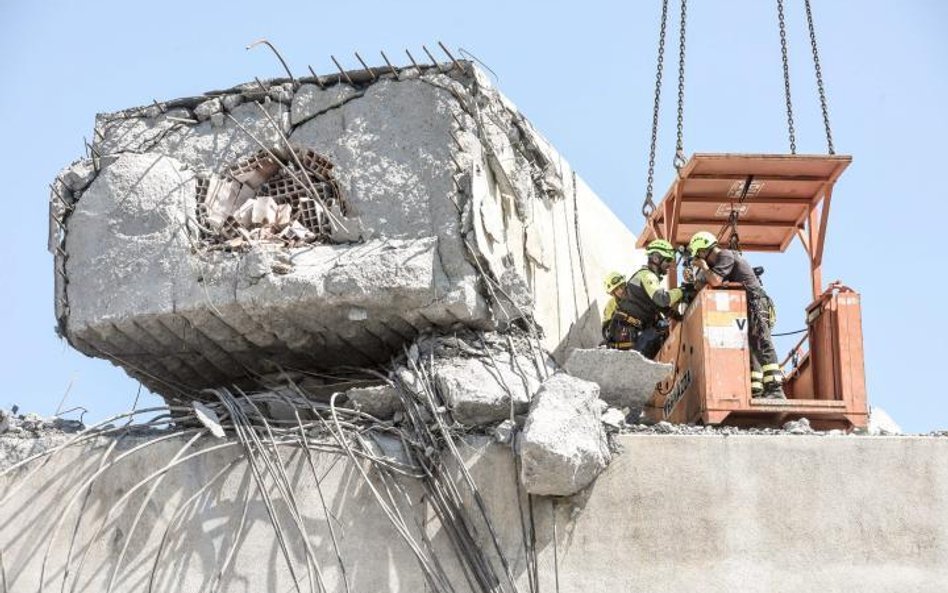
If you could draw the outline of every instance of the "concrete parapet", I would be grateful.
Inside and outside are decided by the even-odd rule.
[[[540,591],[761,592],[941,593],[948,578],[948,439],[928,437],[624,435],[615,440],[621,451],[591,487],[571,498],[533,497],[531,514],[518,487],[512,450],[481,437],[461,445],[461,452],[482,496],[515,580],[525,592],[535,565]],[[202,439],[180,457],[204,451],[170,470],[146,503],[145,487],[122,501],[132,487],[169,464],[190,438],[180,434],[129,456],[104,472],[86,496],[80,486],[98,467],[110,444],[112,459],[142,444],[141,437],[87,443],[0,479],[0,543],[7,586],[12,591],[39,590],[42,560],[49,545],[46,588],[58,590],[78,515],[69,584],[77,577],[80,590],[103,590],[137,513],[142,512],[114,590],[146,591],[155,565],[155,591],[199,590],[213,583],[239,532],[235,555],[224,574],[224,591],[288,590],[293,586],[261,496],[253,484],[239,446],[228,440]],[[334,453],[313,453],[328,510],[323,510],[306,457],[298,449],[283,448],[291,484],[329,591],[344,591],[327,528],[327,512],[334,517],[342,560],[354,591],[423,591],[426,586],[417,563],[375,502],[363,477],[350,462]],[[443,553],[458,592],[468,591],[467,581],[450,559],[449,536],[430,518],[420,482],[403,477],[397,499],[409,525],[425,525],[433,546]],[[15,455],[14,447],[30,449],[27,438],[1,437],[0,457]],[[287,525],[285,500],[276,487],[268,494]],[[291,556],[301,560],[306,552],[298,536],[288,540]],[[478,524],[475,535],[485,548],[492,548],[489,531]],[[85,568],[77,572],[74,564],[85,554]],[[164,561],[155,562],[164,537]]]

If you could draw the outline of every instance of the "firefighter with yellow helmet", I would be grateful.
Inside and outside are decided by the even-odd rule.
[[[725,282],[736,282],[743,286],[747,294],[748,316],[748,340],[751,352],[751,385],[752,397],[786,399],[782,387],[782,376],[771,334],[771,329],[775,321],[773,303],[764,290],[755,269],[738,252],[718,246],[716,236],[707,231],[701,231],[692,236],[688,248],[697,267],[701,270],[697,279],[698,288],[704,284],[717,286]]]
[[[603,332],[604,342],[608,347],[625,350],[634,349],[651,359],[657,354],[665,337],[661,326],[664,318],[685,296],[682,288],[665,289],[662,285],[662,278],[675,263],[675,249],[667,240],[658,239],[649,243],[646,248],[647,263],[628,279],[616,272],[610,273],[605,280],[606,291],[612,296],[604,311]]]

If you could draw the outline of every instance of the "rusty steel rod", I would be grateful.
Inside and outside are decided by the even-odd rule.
[[[307,67],[309,71],[312,75],[315,80],[316,83],[319,88],[324,90],[326,88],[325,87],[320,78],[316,73],[311,66],[308,65]]]
[[[342,75],[351,86],[356,86],[352,80],[346,71],[342,67],[332,54],[330,57]]]
[[[395,77],[396,80],[399,80],[398,72],[389,60],[384,52],[380,50],[380,53],[383,59],[388,66],[390,70]]]
[[[366,63],[361,57],[358,52],[354,52],[355,56],[365,70],[370,76],[374,82],[377,78],[377,77],[370,67]]]
[[[443,72],[438,62],[431,53],[425,45],[422,45],[423,50],[431,60],[435,68],[437,68],[439,72]]]
[[[441,41],[436,41],[442,50],[450,59],[454,65],[458,70],[462,70],[461,66],[455,58],[447,48]]]
[[[263,44],[267,45],[280,61],[295,88],[297,84],[296,80],[285,61],[277,49],[265,38],[262,38],[245,47],[249,50],[258,45]]]
[[[418,73],[422,72],[420,67],[417,63],[408,49],[405,50],[405,51],[409,58],[409,59],[414,67],[415,68],[420,72]]]

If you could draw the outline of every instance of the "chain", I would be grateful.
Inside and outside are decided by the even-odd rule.
[[[677,113],[677,132],[676,151],[674,159],[674,165],[677,172],[685,163],[683,145],[683,119],[684,101],[686,32],[686,20],[687,0],[681,0],[680,9],[679,44],[678,94]]]
[[[654,98],[653,114],[646,193],[642,208],[642,214],[647,219],[654,211],[656,206],[653,200],[653,193],[654,173],[660,105],[661,86],[663,70],[668,0],[663,0],[660,27]]]
[[[718,236],[722,236],[726,228],[730,227],[731,233],[729,240],[729,249],[741,252],[738,225],[739,217],[741,209],[745,203],[754,179],[753,175],[749,175],[744,181],[741,194],[735,206],[732,202],[732,207],[727,220],[718,232]]]
[[[796,154],[795,134],[794,127],[790,83],[788,56],[788,48],[786,36],[783,0],[777,0],[780,40],[782,60],[785,91],[788,129],[791,154]]]
[[[819,56],[810,0],[804,0],[806,14],[812,51],[817,84],[826,136],[828,150],[828,154],[832,155],[835,154],[831,132],[828,110]]]

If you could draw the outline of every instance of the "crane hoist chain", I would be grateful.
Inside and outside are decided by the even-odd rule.
[[[684,101],[686,33],[686,22],[687,0],[681,0],[680,11],[679,38],[679,59],[678,82],[677,125],[676,152],[673,162],[677,172],[684,166],[685,162],[683,144],[683,119]]]
[[[788,45],[786,37],[786,31],[783,0],[777,0],[779,31],[785,95],[789,141],[791,154],[796,154],[796,148],[790,80],[788,56]]]
[[[657,207],[653,199],[654,172],[660,109],[668,10],[668,0],[662,0],[662,7],[656,69],[655,86],[646,193],[642,207],[642,215],[648,219]],[[687,0],[680,0],[677,129],[676,147],[673,163],[677,173],[684,166],[683,127],[685,75]],[[784,7],[784,0],[777,0],[778,19],[788,132],[791,155],[796,153],[796,141],[790,81],[788,47]],[[804,0],[805,9],[818,91],[826,137],[828,154],[835,154],[832,138],[829,114],[810,0]],[[730,244],[739,243],[737,226],[740,208],[746,199],[753,177],[748,177],[744,184],[737,208],[732,210],[725,226],[730,225],[732,229]]]
[[[804,0],[808,28],[812,51],[818,91],[821,107],[827,143],[828,154],[833,155],[835,152],[833,144],[828,111],[828,106],[825,92],[814,24],[812,13],[810,0]]]
[[[661,86],[664,62],[665,41],[667,18],[668,0],[663,0],[660,27],[657,59],[656,76],[649,156],[646,193],[642,208],[642,214],[647,219],[656,208],[653,198],[654,169],[660,106]]]
[[[662,0],[662,7],[658,46],[654,98],[646,192],[642,207],[642,214],[647,219],[654,211],[656,207],[653,198],[654,172],[661,99],[661,90],[664,65],[664,57],[668,10],[668,0]],[[677,171],[684,163],[683,140],[684,75],[685,59],[685,34],[686,8],[687,0],[681,0],[680,7],[678,92],[676,152],[674,162]]]

